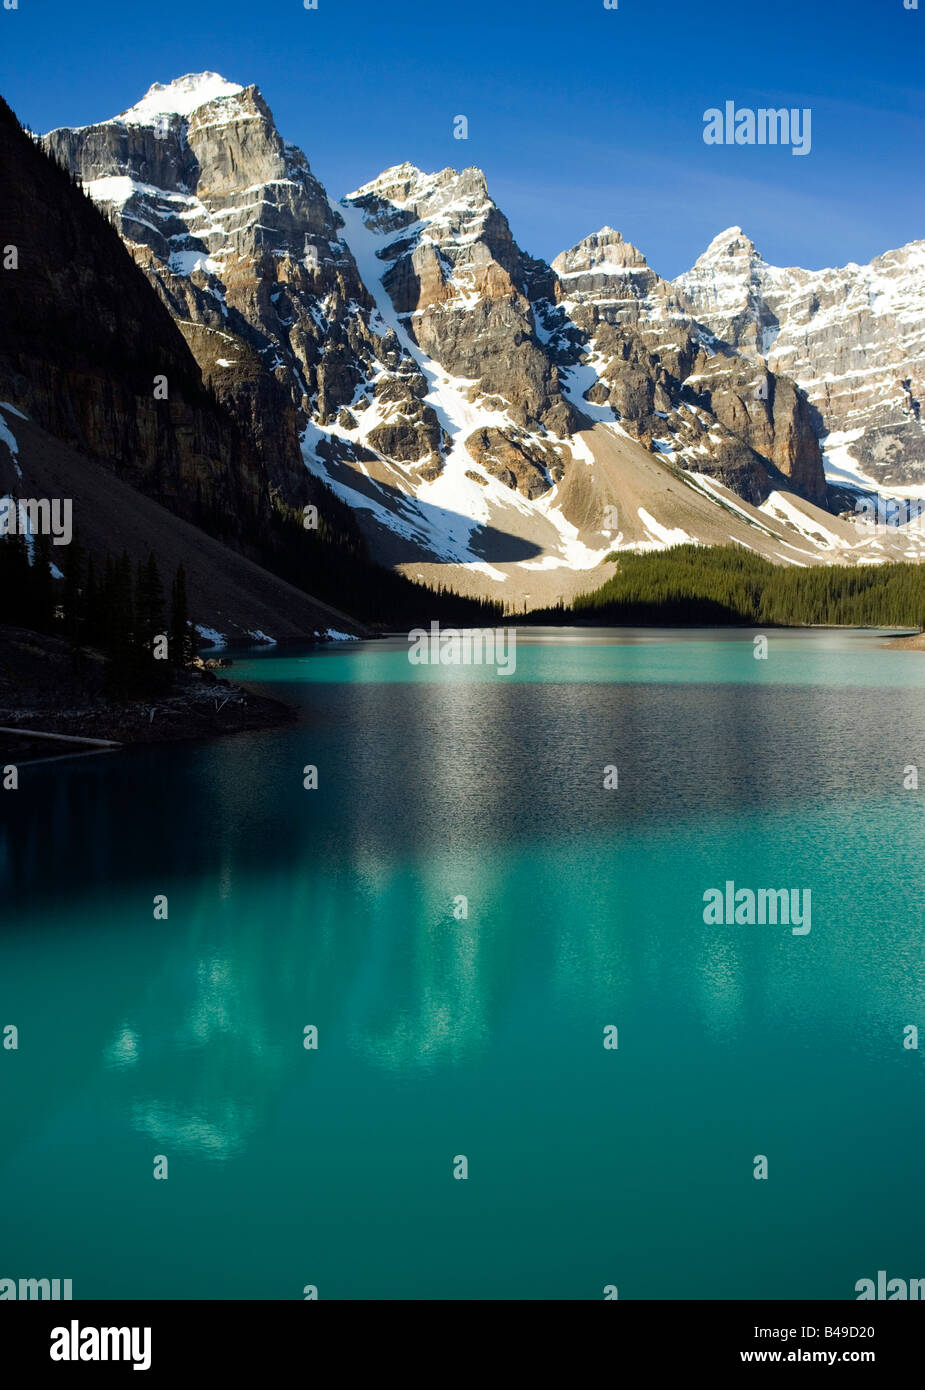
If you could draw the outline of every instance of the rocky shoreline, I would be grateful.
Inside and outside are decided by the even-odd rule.
[[[886,649],[910,650],[925,651],[925,632],[922,632],[887,642],[883,644]]]
[[[296,712],[284,704],[218,677],[210,670],[183,672],[166,692],[153,697],[116,702],[105,694],[105,663],[97,653],[85,652],[77,665],[68,646],[58,639],[20,629],[0,626],[0,728],[16,732],[0,732],[0,765],[88,751],[94,746],[29,737],[30,732],[61,735],[73,739],[108,740],[122,746],[185,741],[280,726],[296,718]]]

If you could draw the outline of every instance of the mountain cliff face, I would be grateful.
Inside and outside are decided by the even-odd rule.
[[[245,642],[261,635],[304,639],[325,630],[360,631],[353,619],[307,596],[247,558],[274,519],[269,482],[253,444],[209,390],[177,324],[126,251],[116,231],[72,181],[70,174],[47,156],[0,101],[0,181],[4,190],[0,243],[4,247],[0,309],[0,496],[68,499],[81,548],[101,564],[107,554],[127,553],[135,566],[154,552],[168,581],[182,562],[195,620]]]
[[[747,499],[759,503],[776,484],[774,468],[805,496],[819,503],[826,497],[822,461],[806,401],[791,381],[741,357],[691,316],[677,290],[648,267],[643,254],[608,227],[557,257],[552,266],[559,276],[571,320],[582,329],[598,367],[598,380],[589,398],[609,404],[645,443],[676,458],[683,465],[717,477]]]
[[[772,355],[770,309],[748,302],[727,319],[712,312],[708,284],[666,283],[619,233],[605,227],[547,265],[522,251],[477,168],[426,173],[407,163],[391,168],[334,205],[299,149],[282,140],[261,92],[206,72],[153,87],[133,109],[93,126],[52,131],[43,142],[111,216],[129,249],[173,316],[208,383],[248,437],[271,489],[286,502],[302,502],[318,478],[349,506],[376,558],[413,576],[521,601],[553,598],[592,586],[613,548],[662,546],[680,538],[726,539],[743,526],[743,543],[786,560],[792,541],[815,562],[835,548],[860,559],[869,539],[849,530],[827,541],[826,489],[815,409],[793,377],[803,359]]]
[[[348,206],[362,210],[366,227],[381,238],[375,254],[387,265],[382,280],[394,308],[416,345],[451,375],[472,381],[471,400],[503,402],[516,426],[529,430],[545,430],[559,437],[572,433],[581,422],[577,410],[563,397],[558,371],[539,338],[531,303],[537,278],[549,269],[526,256],[514,242],[507,220],[489,197],[484,175],[476,168],[427,175],[407,164],[390,169],[346,199]]]
[[[189,515],[198,508],[228,518],[229,530],[239,532],[259,519],[265,492],[256,453],[204,386],[200,371],[170,314],[156,302],[142,276],[124,252],[117,235],[64,171],[49,161],[21,128],[9,108],[0,103],[0,180],[4,189],[3,243],[17,247],[18,266],[2,272],[0,373],[5,395],[53,435],[115,470],[121,477]]]
[[[180,324],[208,382],[256,440],[274,483],[287,497],[303,501],[308,479],[299,448],[299,430],[309,416],[324,427],[354,400],[357,387],[376,380],[378,394],[421,414],[414,394],[415,374],[392,340],[373,331],[370,321],[371,302],[340,233],[343,223],[301,151],[283,142],[261,93],[207,73],[152,87],[143,100],[119,117],[77,130],[56,130],[44,138],[45,147],[80,179],[87,193],[109,212],[132,252]],[[429,420],[428,453],[439,451],[439,433]]]
[[[691,270],[677,279],[674,286],[688,311],[739,352],[753,359],[760,357],[801,385],[813,408],[815,427],[835,465],[849,468],[892,489],[925,482],[925,250],[923,240],[884,254],[869,264],[814,271],[768,266],[741,228],[733,227],[717,237]]]

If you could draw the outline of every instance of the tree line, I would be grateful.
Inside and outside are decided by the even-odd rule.
[[[925,566],[904,562],[879,565],[786,567],[734,546],[706,547],[685,544],[659,552],[619,555],[613,575],[596,591],[579,595],[571,605],[529,613],[527,622],[561,623],[571,619],[599,624],[672,626],[699,625],[844,625],[925,628]]]
[[[156,693],[169,687],[178,672],[191,664],[196,648],[196,634],[190,620],[184,567],[181,562],[173,575],[168,599],[154,553],[134,567],[126,550],[117,558],[107,552],[102,562],[84,548],[76,532],[61,559],[60,579],[51,570],[55,557],[49,536],[8,535],[0,539],[0,622],[63,638],[69,643],[78,666],[89,648],[101,652],[107,659],[107,689],[113,697],[126,698]]]

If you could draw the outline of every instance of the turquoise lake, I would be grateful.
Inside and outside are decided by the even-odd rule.
[[[298,723],[268,732],[23,766],[19,791],[0,793],[0,1026],[17,1025],[19,1050],[0,1050],[0,1277],[71,1277],[75,1298],[300,1298],[310,1284],[322,1299],[602,1299],[609,1284],[625,1299],[853,1299],[861,1277],[925,1278],[925,1049],[904,1048],[904,1028],[925,1025],[925,653],[885,649],[882,633],[769,632],[768,660],[755,660],[751,632],[520,631],[515,675],[475,668],[410,666],[405,638],[292,653],[239,653],[229,675],[299,708]],[[811,890],[812,928],[704,924],[703,894],[724,886]],[[305,766],[318,767],[318,789],[303,788]],[[168,1158],[168,1180],[154,1180],[156,1155]],[[768,1180],[754,1179],[756,1155],[768,1158]],[[167,895],[168,920],[154,919],[156,896]],[[317,1050],[302,1046],[307,1025],[318,1028]],[[605,767],[618,768],[618,787],[604,788]],[[924,790],[903,785],[915,765]]]

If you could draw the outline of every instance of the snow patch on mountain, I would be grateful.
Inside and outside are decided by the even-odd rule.
[[[525,517],[541,516],[555,529],[556,549],[540,561],[519,561],[523,568],[594,569],[610,550],[609,545],[595,551],[578,540],[577,531],[556,506],[556,489],[533,501],[500,482],[474,461],[464,444],[474,430],[492,427],[515,430],[515,423],[506,410],[472,402],[473,381],[451,375],[422,351],[409,334],[381,279],[390,264],[378,254],[396,237],[387,214],[372,217],[346,199],[337,209],[345,223],[344,237],[365,284],[375,301],[379,327],[395,335],[402,349],[416,362],[429,387],[423,400],[434,409],[448,443],[439,477],[422,481],[407,470],[401,480],[407,495],[397,516],[391,492],[380,486],[381,502],[364,486],[355,488],[328,467],[318,447],[326,435],[339,434],[363,443],[382,418],[374,404],[361,413],[355,431],[331,427],[325,431],[310,423],[303,434],[306,463],[351,507],[368,510],[380,523],[416,541],[444,561],[463,564],[503,584],[508,575],[479,557],[479,531],[495,524],[506,509],[513,509]],[[411,182],[419,176],[427,193],[442,192],[441,175],[423,176],[410,165],[400,165],[350,196],[387,191],[399,207],[409,198]],[[460,199],[451,197],[440,208],[458,208]]]
[[[208,71],[179,77],[166,84],[154,83],[140,101],[112,120],[133,125],[151,125],[158,115],[171,115],[189,116],[200,107],[218,98],[242,94],[245,88],[229,81],[217,73]]]
[[[813,271],[767,265],[748,237],[737,226],[718,235],[690,270],[673,282],[693,315],[737,351],[762,357],[773,371],[786,374],[801,386],[818,415],[818,430],[830,482],[842,483],[845,473],[856,473],[882,489],[907,491],[925,480],[925,241],[912,241],[869,262]]]
[[[195,629],[205,645],[211,648],[224,647],[228,645],[227,638],[215,629],[205,625],[197,624]]]
[[[638,508],[637,513],[643,524],[660,546],[670,546],[688,543],[693,543],[693,538],[681,528],[669,528],[662,525],[644,508]]]
[[[2,414],[0,414],[0,442],[6,446],[12,459],[18,475],[22,477],[20,467],[16,462],[19,447],[18,442],[5,420]],[[14,414],[21,414],[5,403],[0,402],[0,409],[13,411]]]

